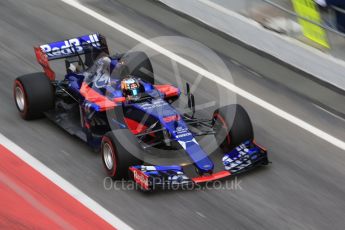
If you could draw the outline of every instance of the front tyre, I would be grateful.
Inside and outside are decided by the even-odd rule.
[[[222,107],[216,110],[213,115],[213,127],[216,133],[215,137],[219,146],[223,151],[225,153],[229,152],[233,149],[241,144],[246,141],[253,141],[254,136],[252,124],[249,116],[245,109],[240,105],[234,104]]]
[[[113,133],[114,132],[110,131],[103,136],[101,146],[101,155],[104,168],[108,176],[115,180],[128,179],[129,175],[129,167],[132,166],[141,164],[141,161],[139,160],[129,152],[125,149]]]

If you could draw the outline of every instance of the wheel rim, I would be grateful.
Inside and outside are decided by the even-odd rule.
[[[113,154],[113,150],[111,146],[107,143],[105,143],[103,147],[103,154],[104,162],[108,170],[112,170],[114,166]]]
[[[17,86],[15,89],[16,105],[17,103],[18,109],[22,112],[23,112],[25,108],[25,98],[23,90],[22,91],[21,87]]]

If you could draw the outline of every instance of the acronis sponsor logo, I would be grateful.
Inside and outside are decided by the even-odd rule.
[[[89,35],[85,35],[80,37],[74,38],[67,40],[55,42],[39,46],[47,55],[49,60],[67,57],[71,56],[73,53],[78,52],[79,54],[83,54],[84,52],[84,47],[86,47],[82,45],[89,44],[93,44],[91,45],[97,48],[101,47],[99,36],[98,34],[93,34]]]

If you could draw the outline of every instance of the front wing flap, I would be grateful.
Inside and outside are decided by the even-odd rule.
[[[262,147],[251,141],[247,141],[237,147],[230,152],[224,155],[222,160],[225,170],[229,171],[232,175],[240,173],[254,167],[258,165],[267,165],[269,162],[267,156],[267,150]]]
[[[146,166],[140,165],[142,166],[135,166],[128,168],[132,172],[132,176],[135,182],[144,190],[154,190],[158,188],[168,189],[174,187],[178,187],[191,185],[193,183],[184,172],[181,166]]]

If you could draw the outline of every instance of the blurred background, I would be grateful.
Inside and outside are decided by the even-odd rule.
[[[216,0],[216,2],[225,7],[240,13],[250,18],[255,20],[261,24],[266,28],[294,38],[323,51],[329,53],[338,58],[345,59],[345,9],[345,2],[340,0],[310,0],[306,1],[296,0],[246,0],[242,1],[230,0]]]

